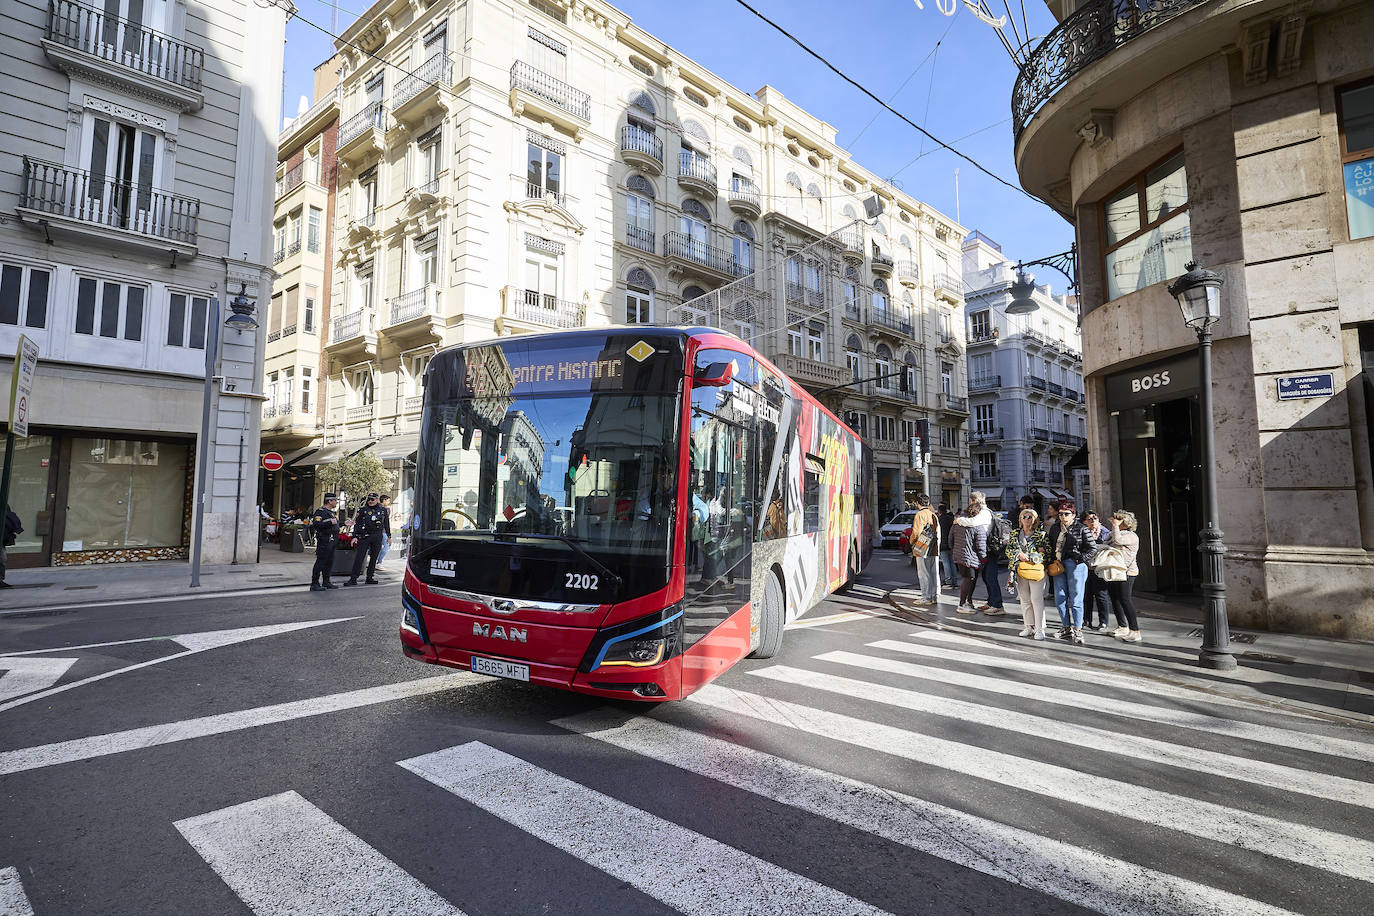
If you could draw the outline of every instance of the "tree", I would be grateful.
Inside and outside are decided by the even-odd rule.
[[[389,489],[393,481],[393,474],[384,468],[380,459],[369,449],[354,455],[343,458],[332,464],[318,468],[315,475],[327,490],[345,495],[356,500],[370,492],[384,493]]]

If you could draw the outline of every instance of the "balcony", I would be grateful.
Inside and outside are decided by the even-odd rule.
[[[971,472],[971,479],[973,483],[978,484],[996,483],[1000,481],[1000,475],[996,473],[986,472],[976,469]]]
[[[376,414],[376,405],[375,403],[350,407],[346,409],[346,420],[350,422],[369,421],[375,418]]]
[[[968,389],[970,393],[999,389],[1002,383],[1002,377],[999,375],[992,375],[973,378],[969,380]]]
[[[896,271],[898,279],[903,285],[913,288],[919,285],[919,268],[916,262],[909,260],[903,260],[896,263]]]
[[[390,299],[384,314],[388,322],[383,330],[387,338],[401,346],[418,345],[429,342],[438,342],[442,340],[443,320],[441,291],[435,284],[427,284],[419,288]]]
[[[1048,393],[1054,396],[1060,397],[1064,397],[1064,390],[1062,386],[1056,383],[1050,382],[1047,385]]]
[[[585,306],[580,303],[559,299],[535,290],[512,289],[507,297],[505,316],[525,324],[556,328],[574,328],[584,326],[586,321]]]
[[[185,112],[197,110],[203,106],[202,77],[204,53],[200,47],[179,41],[167,35],[70,0],[50,0],[48,21],[43,46],[50,61],[69,75],[105,82],[114,81],[138,94],[150,95]]]
[[[680,151],[678,183],[687,189],[696,191],[714,198],[717,191],[717,168],[708,158],[685,149]]]
[[[277,405],[273,404],[264,403],[262,409],[262,419],[266,420],[271,419],[277,416],[279,411]]]
[[[1054,28],[1027,58],[1018,75],[1012,94],[1013,125],[1017,141],[1038,110],[1084,69],[1145,32],[1201,4],[1205,0],[1161,0],[1157,2],[1123,4],[1118,0],[1089,0]]]
[[[371,153],[380,154],[384,149],[383,135],[386,127],[387,109],[381,100],[366,103],[362,109],[343,122],[338,131],[337,158],[353,167],[359,164]]]
[[[403,403],[403,410],[407,413],[414,413],[420,411],[423,406],[423,395],[406,397]]]
[[[1073,448],[1080,447],[1086,443],[1085,438],[1080,436],[1058,431],[1050,431],[1050,440],[1055,444],[1067,446]]]
[[[744,215],[758,218],[761,214],[761,196],[758,186],[748,179],[735,177],[731,179],[727,195],[728,205],[734,210]]]
[[[956,355],[961,352],[960,340],[952,330],[942,329],[937,332],[940,343],[939,348]]]
[[[1048,386],[1047,381],[1041,377],[1033,375],[1027,375],[1026,378],[1028,386],[1036,391],[1045,392]]]
[[[107,178],[95,178],[87,171],[24,157],[19,216],[26,221],[44,221],[48,226],[157,253],[159,259],[171,249],[177,256],[194,257],[197,252],[200,201],[135,183]]]
[[[1005,432],[1004,428],[998,427],[984,427],[976,430],[970,434],[970,440],[973,445],[982,445],[989,444],[1001,441],[1005,439]]]
[[[1048,483],[1050,480],[1050,475],[1047,470],[1039,469],[1033,469],[1030,475],[1031,481],[1037,483]]]
[[[414,124],[433,111],[447,107],[446,89],[453,83],[453,62],[445,53],[437,53],[432,55],[409,75],[397,83],[393,91],[392,110],[394,117],[399,123]]]
[[[655,133],[633,124],[628,124],[621,128],[620,148],[621,154],[626,163],[652,175],[662,174],[663,166],[663,144],[661,138]]]
[[[1064,389],[1064,396],[1066,400],[1077,403],[1082,403],[1084,399],[1083,393],[1070,389]]]
[[[510,102],[513,112],[518,116],[528,113],[537,119],[547,120],[564,128],[580,139],[581,131],[590,126],[590,95],[522,61],[516,61],[510,69]]]
[[[865,255],[863,231],[857,225],[853,225],[834,233],[834,237],[840,247],[841,255],[847,259],[861,264]]]
[[[964,286],[961,279],[946,273],[938,273],[933,276],[933,286],[937,298],[943,298],[952,304],[958,304],[963,301]]]
[[[326,345],[332,356],[342,359],[354,356],[375,356],[377,352],[377,337],[375,327],[375,318],[370,308],[334,317],[331,324],[329,341]]]
[[[1033,441],[1047,443],[1051,441],[1050,431],[1046,429],[1038,427],[1031,427],[1029,430],[1029,436]]]
[[[550,188],[538,183],[526,181],[526,200],[538,200],[564,207],[565,203],[565,195],[557,188]]]
[[[280,264],[285,259],[286,255],[285,248],[277,248],[274,253],[274,264]]]
[[[847,369],[788,353],[773,355],[772,360],[778,368],[795,381],[804,386],[821,388],[844,384],[853,378]]]
[[[871,262],[871,268],[875,276],[891,277],[895,268],[895,259],[880,253],[872,255]]]
[[[967,415],[968,411],[967,400],[966,398],[950,394],[941,391],[937,396],[937,404],[940,409],[949,412],[961,413]]]
[[[849,320],[854,322],[863,323],[864,319],[864,311],[862,307],[859,303],[852,301],[847,301],[844,307],[844,317]]]
[[[651,254],[655,253],[655,237],[653,231],[636,226],[626,226],[626,242],[629,246]]]
[[[889,309],[883,309],[875,307],[869,312],[869,325],[894,334],[904,340],[910,337],[912,332],[912,325],[909,319],[902,316]]]
[[[978,345],[985,344],[995,344],[999,339],[999,332],[996,328],[988,330],[976,330],[970,333],[968,340],[968,345],[970,349]]]
[[[302,161],[288,171],[276,181],[275,194],[275,199],[279,201],[288,193],[303,184],[305,180],[305,162]]]
[[[665,233],[665,256],[697,273],[713,278],[733,279],[743,273],[731,252],[711,246],[702,241],[677,232]]]

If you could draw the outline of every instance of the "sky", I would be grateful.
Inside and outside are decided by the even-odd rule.
[[[752,92],[767,84],[837,129],[837,140],[863,167],[894,182],[901,190],[998,242],[1009,259],[1036,260],[1068,249],[1073,240],[1072,226],[1043,204],[1001,184],[935,144],[838,77],[735,0],[695,0],[689,7],[673,0],[619,0],[614,4],[650,33],[744,91]],[[748,0],[759,10],[914,122],[1019,188],[1014,166],[1010,98],[1017,70],[994,31],[960,4],[952,17],[941,14],[935,0],[922,0],[923,10],[912,0]],[[284,113],[295,114],[300,96],[313,94],[313,68],[332,53],[332,39],[298,18],[287,25]],[[1033,39],[1044,35],[1055,23],[1041,0],[1025,0],[1026,21]],[[330,0],[295,0],[301,16],[329,29],[333,6]],[[339,0],[339,33],[369,6],[364,0]],[[1051,268],[1037,268],[1037,280],[1061,292],[1068,283]],[[1013,0],[1010,4],[1019,24],[1023,5]],[[991,7],[1001,10],[1000,0],[988,0]],[[1009,25],[1003,31],[1015,45]],[[955,0],[938,0],[946,9]]]

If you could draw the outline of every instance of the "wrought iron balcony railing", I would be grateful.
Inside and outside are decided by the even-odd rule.
[[[584,121],[590,121],[590,95],[522,61],[516,61],[512,66],[510,73],[511,88],[528,93],[553,105]]]
[[[670,232],[665,235],[665,256],[678,258],[696,263],[717,272],[733,276],[741,276],[744,272],[731,252],[709,245],[702,241],[677,232]]]
[[[25,157],[21,207],[80,222],[128,231],[189,245],[197,244],[200,201],[153,188],[148,184],[92,176],[88,171]]]
[[[858,303],[851,301],[846,303],[844,313],[846,318],[855,321],[863,321],[863,309]]]
[[[850,226],[835,233],[835,237],[845,254],[862,254],[864,250],[864,241],[862,232],[858,226]]]
[[[364,312],[360,310],[353,313],[334,317],[332,324],[330,338],[330,343],[332,344],[358,337],[364,333]]]
[[[402,79],[396,86],[393,95],[393,106],[398,108],[432,85],[451,86],[453,73],[453,62],[443,52],[433,54],[411,74]]]
[[[1033,469],[1030,476],[1033,482],[1046,483],[1050,481],[1050,475],[1047,470],[1039,469]]]
[[[274,254],[274,265],[284,260],[286,256],[286,252],[285,248],[276,248]]]
[[[717,187],[717,170],[715,165],[707,158],[688,150],[680,150],[679,177],[697,181],[708,185],[713,188]]]
[[[662,164],[663,158],[663,146],[662,139],[652,132],[633,124],[626,124],[621,131],[621,150],[640,153],[648,156]]]
[[[936,273],[933,277],[933,286],[937,292],[944,291],[958,296],[962,296],[964,291],[964,286],[962,280],[952,275],[945,273]]]
[[[586,316],[583,307],[578,303],[566,300],[562,300],[535,290],[523,290],[514,303],[515,316],[520,320],[552,327],[565,328],[581,327]]]
[[[285,173],[276,183],[275,197],[279,199],[292,190],[304,183],[305,175],[305,162],[302,161]]]
[[[1057,383],[1049,382],[1048,385],[1048,392],[1053,395],[1062,397],[1064,393],[1063,387]]]
[[[385,129],[386,108],[383,102],[379,100],[364,105],[362,109],[343,122],[338,131],[338,146],[343,147],[370,129]]]
[[[1041,391],[1046,391],[1048,386],[1047,381],[1043,378],[1033,375],[1027,375],[1027,381],[1030,386],[1031,387]]]
[[[995,341],[999,338],[999,331],[995,329],[970,332],[968,340],[969,344],[971,345]]]
[[[1147,31],[1201,4],[1207,0],[1089,0],[1057,25],[1029,55],[1020,70],[1012,92],[1012,109],[1015,138],[1019,137],[1037,111],[1073,78],[1093,63]]]
[[[871,323],[897,332],[903,336],[910,337],[912,330],[912,325],[910,320],[888,309],[882,309],[874,307],[870,313]]]
[[[46,38],[52,42],[112,63],[118,64],[197,93],[201,92],[204,54],[202,49],[141,25],[69,0],[50,0]]]
[[[967,399],[962,397],[942,392],[939,395],[940,407],[945,410],[967,412]]]
[[[996,389],[1001,387],[1002,380],[1000,375],[993,375],[989,376],[982,376],[969,379],[968,388],[970,392],[989,390]]]
[[[895,262],[893,258],[884,254],[878,253],[871,256],[873,270],[880,273],[891,274],[895,266]]]
[[[432,287],[427,284],[417,289],[405,293],[390,300],[390,325],[396,325],[431,313]]]
[[[1050,431],[1046,429],[1037,427],[1030,427],[1029,432],[1030,438],[1035,440],[1047,442],[1051,441]]]
[[[299,253],[301,249],[302,244],[300,240],[290,243],[286,250],[286,256],[289,257]]]
[[[376,220],[376,210],[372,209],[367,211],[360,216],[356,218],[354,222],[358,225],[365,228],[374,228]]]
[[[978,445],[1001,440],[1005,438],[1005,432],[1004,428],[998,427],[981,427],[974,430],[970,435],[971,440],[973,444]]]
[[[626,243],[632,247],[653,254],[655,250],[655,237],[653,231],[636,226],[626,225]]]
[[[539,183],[527,181],[526,198],[533,200],[542,200],[554,203],[560,206],[564,206],[565,200],[564,195],[556,188],[549,188]]]
[[[904,279],[919,280],[919,268],[915,261],[908,260],[897,261],[897,273],[898,277]]]
[[[757,209],[761,207],[761,196],[758,186],[748,179],[735,177],[730,180],[728,195],[728,200],[732,203],[742,202]]]

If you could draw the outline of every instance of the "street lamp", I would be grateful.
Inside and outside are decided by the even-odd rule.
[[[1069,294],[1076,296],[1078,292],[1077,253],[1075,244],[1067,251],[1030,261],[1018,261],[1015,270],[1015,279],[1010,288],[1011,299],[1004,311],[1008,314],[1027,314],[1039,309],[1039,305],[1032,299],[1035,288],[1034,276],[1023,268],[1038,265],[1051,267],[1057,270],[1069,280]]]
[[[1034,275],[1026,271],[1018,264],[1015,281],[1011,284],[1011,300],[1004,310],[1008,314],[1027,314],[1039,309],[1039,305],[1033,300],[1033,293],[1035,288]]]
[[[191,588],[200,587],[200,567],[209,455],[210,424],[215,362],[218,350],[220,305],[217,297],[211,297],[209,304],[210,313],[207,323],[207,339],[205,343],[205,369],[201,427],[197,458],[198,465],[195,503],[196,507],[191,560]],[[253,318],[254,306],[246,297],[246,283],[241,282],[240,293],[230,301],[231,314],[224,322],[225,327],[240,332],[258,329],[258,322]],[[236,537],[238,521],[236,510],[234,524]]]
[[[1185,266],[1187,272],[1168,287],[1168,292],[1177,299],[1186,325],[1195,330],[1199,343],[1199,374],[1205,503],[1204,527],[1200,533],[1199,551],[1204,557],[1204,632],[1199,664],[1203,667],[1222,670],[1234,669],[1237,663],[1229,642],[1229,628],[1225,600],[1223,532],[1219,529],[1211,371],[1211,328],[1220,319],[1220,290],[1225,278],[1215,272],[1199,268],[1197,261],[1189,261]]]

